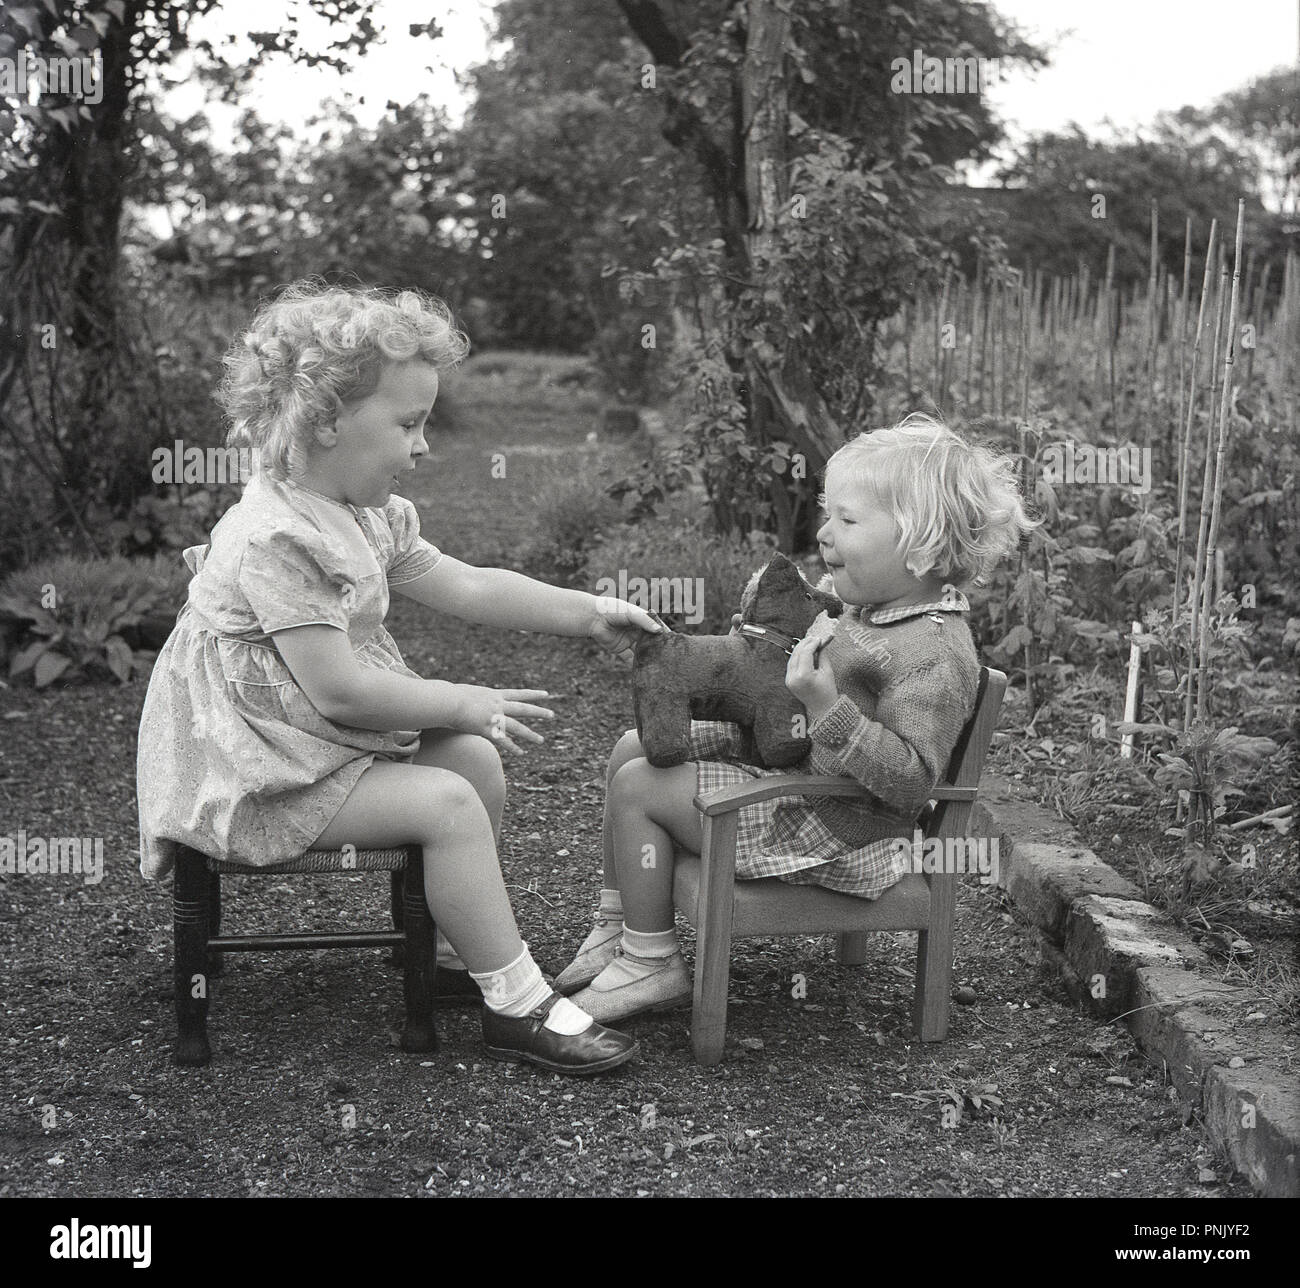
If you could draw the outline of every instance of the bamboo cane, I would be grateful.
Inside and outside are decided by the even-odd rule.
[[[1185,552],[1190,478],[1189,456],[1195,404],[1197,366],[1206,324],[1207,305],[1211,296],[1211,286],[1217,235],[1217,219],[1212,219],[1206,253],[1204,274],[1195,333],[1189,363],[1184,430],[1179,457],[1179,519],[1176,552],[1174,592],[1174,622],[1177,623],[1177,611],[1182,599],[1181,570]],[[1187,690],[1184,697],[1184,730],[1190,725],[1193,654],[1188,649]],[[1193,621],[1196,613],[1197,594],[1194,588],[1191,594]]]
[[[1145,371],[1147,381],[1144,401],[1143,422],[1140,433],[1139,446],[1145,448],[1149,443],[1150,424],[1154,414],[1155,382],[1155,354],[1157,323],[1158,231],[1158,202],[1153,197],[1150,202],[1150,225],[1149,270],[1146,306],[1147,337]],[[1143,494],[1144,508],[1150,492]]]
[[[1178,419],[1174,425],[1174,438],[1182,420],[1186,391],[1187,324],[1190,302],[1189,296],[1192,247],[1192,220],[1188,215],[1185,225],[1184,265],[1177,323],[1178,335],[1179,368],[1178,391]]]
[[[1209,617],[1213,602],[1213,551],[1210,545],[1210,528],[1217,529],[1219,500],[1223,491],[1222,454],[1230,390],[1219,390],[1216,404],[1218,368],[1214,368],[1209,406],[1217,409],[1221,434],[1218,458],[1214,453],[1214,412],[1205,430],[1205,466],[1201,498],[1201,517],[1196,540],[1196,603],[1193,609],[1195,628],[1190,642],[1197,662],[1194,670],[1197,719],[1203,719],[1208,703],[1208,678],[1205,674],[1206,650],[1209,646]],[[1214,355],[1218,355],[1219,343],[1225,342],[1230,350],[1222,370],[1225,377],[1231,374],[1232,325],[1236,319],[1236,288],[1240,282],[1245,200],[1238,204],[1236,223],[1236,254],[1231,295],[1227,287],[1227,255],[1220,255],[1218,319],[1214,328]],[[1229,313],[1225,333],[1224,311]],[[1206,499],[1210,499],[1210,510],[1206,509]]]

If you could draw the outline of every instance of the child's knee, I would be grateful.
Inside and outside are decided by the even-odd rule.
[[[490,830],[490,823],[484,803],[475,784],[457,772],[441,769],[431,769],[426,791],[422,792],[421,813],[427,836],[442,837],[451,832],[462,835],[482,829]]]
[[[630,761],[643,758],[644,753],[638,733],[636,729],[628,729],[617,741],[610,755],[607,771],[607,783],[611,784],[619,770]]]
[[[644,805],[654,797],[659,784],[660,772],[645,759],[639,756],[625,762],[614,771],[608,788],[608,800],[617,808],[632,805]]]

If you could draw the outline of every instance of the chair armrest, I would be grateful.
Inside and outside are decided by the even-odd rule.
[[[696,795],[693,802],[703,815],[711,817],[735,811],[746,806],[778,797],[822,796],[866,799],[870,795],[861,784],[847,778],[836,776],[774,775]],[[942,785],[932,789],[927,799],[972,802],[976,799],[977,789],[973,787],[960,788]]]

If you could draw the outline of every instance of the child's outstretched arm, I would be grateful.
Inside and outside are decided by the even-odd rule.
[[[626,601],[610,597],[598,597],[582,591],[552,586],[507,569],[474,567],[444,554],[435,567],[416,579],[393,586],[393,590],[429,607],[476,623],[510,629],[593,638],[615,653],[633,646],[640,630],[655,633],[663,628],[646,611]]]

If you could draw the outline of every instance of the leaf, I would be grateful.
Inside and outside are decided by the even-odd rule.
[[[34,671],[35,684],[37,688],[42,688],[51,683],[61,675],[71,664],[70,659],[52,651],[47,651],[37,661]]]
[[[9,670],[10,678],[14,678],[32,667],[41,655],[51,647],[51,641],[40,640],[30,645],[15,655],[11,660]]]
[[[134,666],[134,655],[129,645],[119,636],[113,636],[106,642],[105,649],[107,664],[112,673],[124,684],[129,680]]]
[[[9,16],[12,22],[21,27],[31,35],[40,36],[42,32],[39,16],[36,10],[28,8],[16,8],[9,11]],[[60,16],[56,7],[52,11],[56,17]]]

